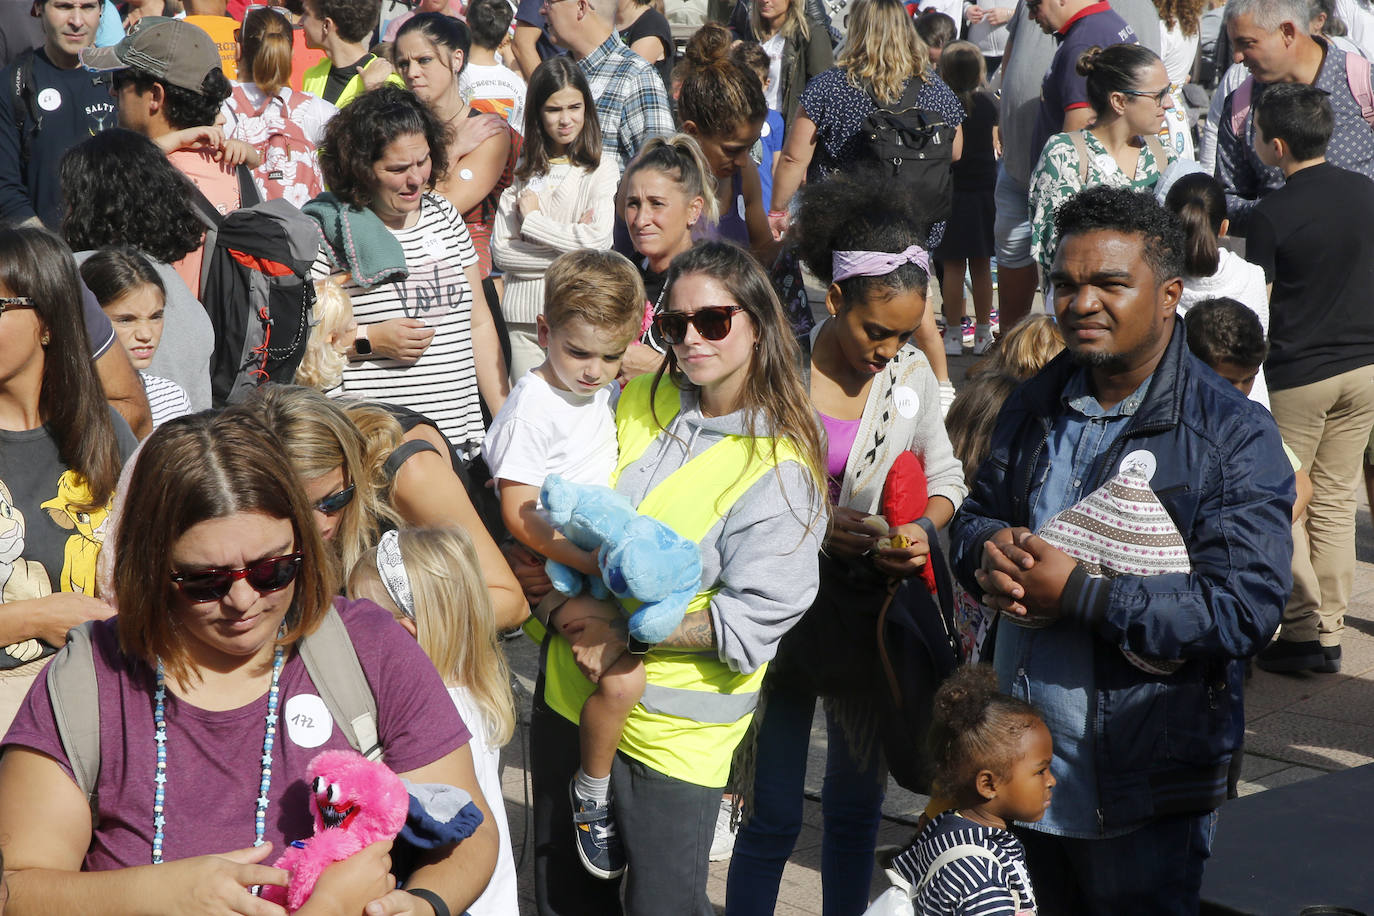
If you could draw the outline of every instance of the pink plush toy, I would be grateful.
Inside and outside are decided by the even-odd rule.
[[[294,913],[308,900],[319,877],[329,865],[348,858],[374,842],[394,839],[405,824],[409,803],[409,795],[401,779],[382,763],[370,761],[352,750],[333,750],[320,753],[307,766],[307,776],[311,781],[311,806],[314,816],[314,835],[310,839],[292,844],[273,866],[292,872],[287,887],[264,886],[260,895]]]

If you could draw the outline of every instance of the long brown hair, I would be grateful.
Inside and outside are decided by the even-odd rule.
[[[30,227],[0,230],[0,295],[30,298],[47,337],[38,407],[39,415],[52,434],[62,461],[85,479],[90,505],[73,504],[75,508],[90,511],[106,506],[118,481],[122,460],[109,409],[93,365],[82,305],[82,290],[73,254],[64,242],[44,229]]]
[[[285,646],[314,631],[327,612],[340,583],[338,566],[321,539],[312,516],[313,510],[275,434],[242,406],[216,413],[207,411],[166,422],[145,442],[133,469],[115,541],[118,562],[113,576],[118,606],[117,631],[122,651],[153,666],[160,658],[168,672],[183,682],[193,675],[187,633],[171,610],[179,600],[171,579],[173,546],[190,528],[204,521],[250,511],[293,523],[296,548],[303,556],[282,642]]]
[[[581,69],[566,56],[561,55],[544,60],[532,74],[528,86],[525,105],[524,142],[520,159],[514,171],[515,177],[523,182],[550,170],[549,141],[545,134],[542,119],[542,109],[550,96],[565,88],[574,88],[582,95],[584,108],[584,127],[568,146],[566,153],[571,163],[591,171],[599,166],[602,153],[601,133],[596,105],[587,80]]]
[[[821,430],[798,368],[801,357],[798,343],[767,275],[749,253],[729,242],[706,241],[675,257],[670,268],[667,289],[677,290],[679,277],[698,273],[716,280],[748,314],[757,332],[757,345],[747,374],[739,409],[744,411],[751,451],[766,442],[771,454],[777,440],[788,439],[796,449],[818,493],[818,503],[825,500],[825,452]],[[679,389],[688,390],[695,388],[678,364],[674,349],[670,347],[651,385],[655,392],[666,374]]]

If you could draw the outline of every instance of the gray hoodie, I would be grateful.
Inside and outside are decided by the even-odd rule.
[[[790,460],[754,483],[700,542],[703,588],[720,585],[710,607],[720,659],[733,670],[749,674],[772,659],[780,640],[812,603],[819,585],[818,554],[828,519],[823,496],[805,468]],[[640,458],[622,472],[615,488],[637,505],[655,487],[683,465],[729,435],[747,434],[743,410],[720,417],[704,417],[695,390],[681,394],[682,409]]]

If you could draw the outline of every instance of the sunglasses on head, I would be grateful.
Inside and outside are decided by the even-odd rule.
[[[678,312],[661,312],[654,317],[654,327],[657,333],[663,340],[672,345],[682,344],[685,340],[688,325],[694,328],[703,339],[710,341],[720,341],[730,333],[733,315],[745,309],[742,305],[705,307],[692,313]]]
[[[302,561],[302,553],[298,551],[291,554],[263,559],[243,568],[233,569],[209,569],[186,573],[174,573],[169,577],[186,598],[195,603],[219,600],[227,594],[238,579],[246,579],[249,585],[260,594],[267,594],[283,589],[295,579]]]
[[[332,515],[340,511],[351,502],[355,494],[355,484],[349,485],[323,498],[314,505],[315,510],[327,515]]]

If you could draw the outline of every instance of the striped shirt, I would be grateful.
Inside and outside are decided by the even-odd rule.
[[[344,370],[343,382],[329,394],[402,406],[426,415],[461,453],[473,454],[483,442],[483,425],[476,378],[471,329],[472,294],[463,269],[478,262],[465,222],[450,202],[431,191],[423,195],[420,216],[414,226],[390,231],[402,245],[409,276],[365,291],[349,277],[342,287],[351,296],[354,318],[362,326],[397,318],[419,318],[436,330],[429,346],[417,361],[411,364],[380,356],[350,362]],[[318,280],[334,272],[327,253],[322,250],[311,269],[311,277]]]
[[[151,414],[152,424],[154,428],[169,420],[192,413],[193,409],[186,391],[181,385],[167,378],[140,372]]]
[[[1024,850],[1019,840],[1007,830],[982,826],[949,810],[935,817],[919,835],[914,845],[898,855],[892,865],[916,888],[932,863],[943,852],[957,845],[971,844],[988,850],[996,861],[973,854],[948,861],[913,898],[914,911],[921,916],[1024,916],[1035,913],[1036,907],[1026,866]]]

